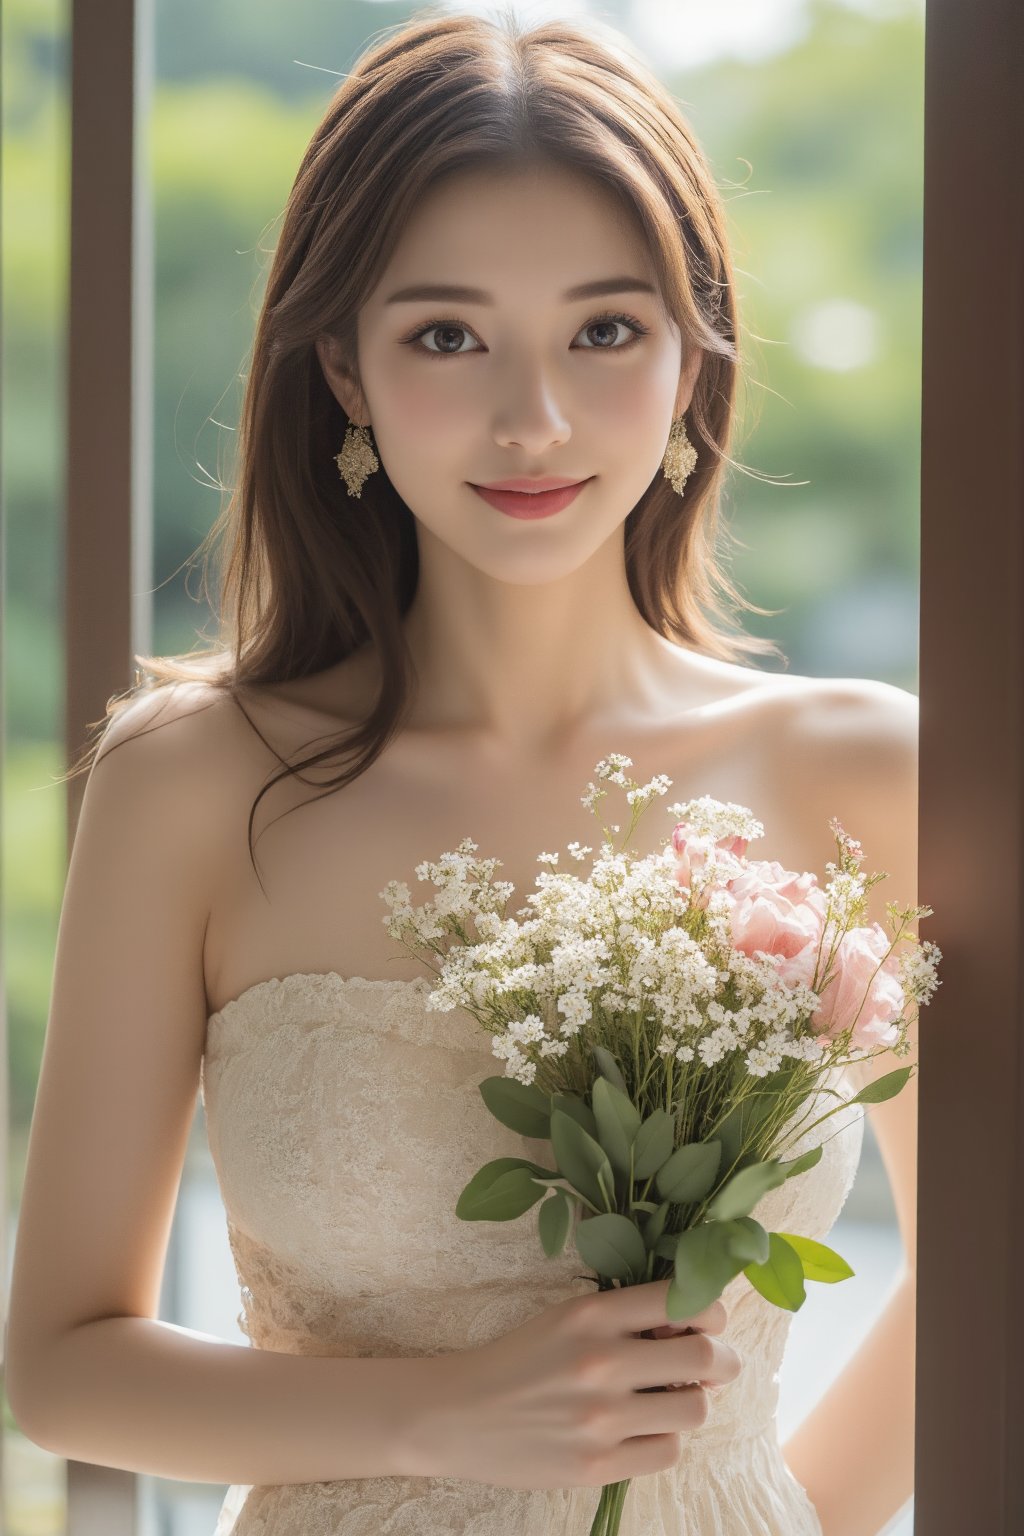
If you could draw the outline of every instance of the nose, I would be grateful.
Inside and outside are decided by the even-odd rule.
[[[553,395],[540,370],[524,371],[525,376],[510,386],[501,406],[495,413],[494,438],[499,445],[519,448],[538,457],[553,446],[568,442],[571,436],[571,425],[565,412]]]

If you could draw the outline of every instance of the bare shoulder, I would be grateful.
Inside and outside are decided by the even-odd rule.
[[[192,828],[197,843],[213,835],[225,825],[225,812],[237,802],[240,775],[251,778],[254,734],[232,697],[224,690],[199,680],[162,685],[133,695],[109,719],[101,737],[85,794],[99,799],[99,781],[106,780],[111,787],[101,796],[110,807],[117,806],[117,790],[147,796],[163,805],[163,822],[177,834]],[[262,755],[263,766],[272,760],[269,752]]]
[[[781,750],[802,757],[812,768],[831,775],[840,771],[844,779],[877,783],[881,779],[916,777],[918,748],[919,702],[917,695],[898,686],[878,680],[858,678],[809,678],[799,680],[805,685],[795,690],[782,716]]]
[[[917,902],[919,697],[904,688],[870,679],[818,679],[787,713],[775,745],[785,762],[794,804],[799,805],[802,825],[816,848],[834,858],[829,823],[836,816],[847,832],[862,843],[867,870],[884,869],[892,878],[875,886],[869,897],[867,919],[884,925],[887,901],[896,898],[908,906]]]
[[[136,748],[128,755],[136,770],[144,763],[171,763],[180,768],[191,758],[223,745],[225,736],[232,728],[233,702],[223,690],[200,680],[165,684],[137,692],[126,699],[109,718],[103,731],[96,759],[97,763],[118,748],[134,743]]]
[[[881,883],[873,893],[870,917],[880,920],[886,899],[899,891],[911,900],[916,878],[916,849],[918,806],[918,697],[907,690],[872,678],[794,678],[795,688],[767,700],[771,708],[766,769],[782,795],[790,816],[794,860],[804,859],[810,868],[836,855],[830,823],[836,817],[848,833],[862,841],[868,864],[893,870],[893,887]]]

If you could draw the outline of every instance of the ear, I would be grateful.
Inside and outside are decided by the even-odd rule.
[[[315,340],[316,353],[326,382],[332,393],[350,420],[359,425],[368,426],[370,420],[365,401],[349,369],[342,361],[340,344],[334,337],[322,336]]]
[[[675,406],[674,417],[679,418],[687,409],[691,400],[704,355],[702,348],[693,346],[681,370]]]

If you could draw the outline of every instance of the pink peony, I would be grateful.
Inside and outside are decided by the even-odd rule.
[[[890,1021],[901,1016],[906,999],[898,977],[899,958],[894,952],[878,967],[892,941],[877,921],[868,927],[852,928],[841,940],[833,960],[833,973],[821,994],[822,1000],[811,1021],[816,1031],[836,1039],[857,1018],[851,1041],[851,1046],[869,1050],[879,1045],[890,1046],[899,1038],[898,1026]]]
[[[771,956],[781,980],[787,985],[810,984],[813,977],[819,945],[826,920],[827,898],[813,873],[797,873],[787,870],[777,861],[755,861],[749,862],[743,872],[727,883],[725,889],[730,902],[729,917],[733,947],[752,957],[757,950]]]

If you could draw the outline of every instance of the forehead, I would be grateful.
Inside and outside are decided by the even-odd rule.
[[[474,169],[451,172],[425,192],[410,215],[368,304],[382,313],[401,314],[403,305],[387,305],[388,296],[401,287],[432,282],[470,285],[491,292],[498,303],[520,297],[561,303],[564,290],[590,279],[629,274],[658,285],[656,269],[636,213],[622,196],[592,176],[568,167],[546,166],[497,170]]]

